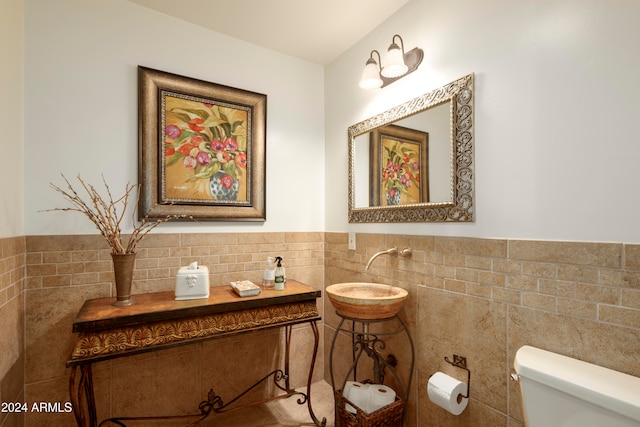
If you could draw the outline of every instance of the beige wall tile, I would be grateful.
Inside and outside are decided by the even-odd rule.
[[[625,268],[633,270],[640,270],[640,245],[626,244],[624,246],[624,252]]]
[[[509,242],[509,258],[514,259],[547,262],[577,264],[616,268],[622,267],[622,245],[618,244],[571,242],[533,241],[524,241],[514,240]]]
[[[462,281],[445,279],[445,289],[452,292],[463,293],[465,293],[467,289],[467,282]]]
[[[448,266],[461,267],[467,266],[466,265],[466,257],[462,255],[450,254],[446,254],[444,257],[444,264]]]
[[[636,289],[640,289],[640,272],[636,271],[622,270],[600,269],[599,284],[620,287],[624,287]]]
[[[462,254],[487,257],[506,257],[507,251],[507,241],[503,240],[495,239],[463,238],[465,237],[436,237],[436,250],[440,252],[452,254]]]
[[[523,305],[526,306],[548,311],[555,311],[556,307],[556,298],[552,296],[525,292],[523,295]]]
[[[558,279],[562,280],[579,282],[590,283],[597,283],[598,281],[599,270],[597,268],[588,266],[580,266],[563,264],[559,264],[557,274]]]
[[[533,292],[537,291],[538,287],[538,280],[533,276],[524,276],[508,275],[506,279],[506,287],[524,291]]]
[[[0,382],[0,402],[24,402],[25,341],[24,334],[24,289],[29,285],[25,275],[25,264],[26,258],[25,237],[10,237],[8,238],[0,238]],[[0,425],[7,426],[19,426],[24,425],[24,414],[9,413],[3,410],[0,414]]]
[[[466,296],[428,288],[418,288],[417,369],[424,375],[430,375],[440,370],[450,375],[459,375],[459,371],[449,365],[443,360],[446,355],[451,360],[454,353],[467,358],[467,365],[472,373],[473,387],[472,391],[474,398],[505,413],[507,405],[505,384],[504,365],[496,362],[506,360],[506,304],[481,298],[471,298]]]
[[[25,382],[30,383],[47,380],[68,375],[65,366],[73,346],[74,336],[71,331],[71,325],[77,313],[86,299],[108,296],[108,286],[102,285],[88,285],[90,286],[62,287],[30,290],[26,291],[25,307],[26,359]]]
[[[622,292],[621,305],[632,308],[640,309],[640,291],[623,289]]]
[[[202,383],[200,387],[202,395],[211,389],[227,403],[254,384],[258,380],[276,368],[283,352],[279,344],[278,335],[271,332],[260,332],[210,341],[203,344],[202,349],[202,355],[200,359]],[[271,390],[269,383],[264,383],[250,394],[244,403],[266,398]]]
[[[111,377],[111,416],[163,416],[193,414],[198,414],[198,405],[202,399],[200,383],[199,348],[191,345],[190,351],[176,354],[172,353],[151,358],[131,363],[118,364],[112,368]]]
[[[43,253],[43,261],[45,264],[52,263],[65,263],[71,261],[71,252],[67,251],[57,251],[53,252],[47,252]]]
[[[522,262],[513,260],[505,259],[494,259],[492,263],[492,269],[497,272],[500,272],[512,274],[518,274],[522,273]]]
[[[26,386],[33,400],[52,393],[63,395],[68,394],[68,371],[65,366],[74,337],[70,325],[84,299],[110,295],[112,291],[113,272],[109,251],[99,236],[40,236],[26,239],[28,243],[24,259],[29,259],[32,275],[28,280],[34,287],[27,296],[27,313],[25,317],[27,328]],[[320,289],[324,288],[324,233],[286,233],[268,233],[262,236],[258,233],[186,235],[170,234],[148,236],[139,248],[134,275],[133,294],[174,290],[176,269],[195,259],[210,267],[212,286],[225,285],[231,280],[250,279],[260,283],[265,256],[280,254],[285,258],[288,277],[306,282]],[[197,410],[197,404],[205,398],[212,378],[199,376],[210,365],[217,375],[221,372],[237,373],[239,361],[246,350],[246,360],[253,364],[256,360],[282,360],[281,334],[265,333],[266,347],[261,347],[256,339],[260,334],[246,334],[241,342],[230,347],[213,342],[206,349],[219,348],[219,355],[202,354],[199,346],[188,346],[177,352],[154,352],[152,357],[126,358],[120,363],[99,364],[100,398],[114,396],[113,400],[99,401],[99,412],[106,417],[110,408],[120,416],[155,413],[154,407],[159,399],[168,414]],[[309,343],[314,343],[311,328],[295,328],[293,341],[295,362],[292,367],[297,385],[306,383],[305,363],[310,362]],[[139,375],[150,381],[137,391],[123,389]],[[171,393],[159,396],[153,388],[172,390],[173,385],[186,391],[176,400]],[[323,343],[320,342],[318,365],[314,375],[315,380],[323,377]],[[157,398],[148,399],[134,407],[128,399],[144,399],[145,392],[154,393]],[[192,387],[194,379],[188,376],[189,364],[197,364],[196,387]],[[255,382],[258,373],[244,369],[243,375]],[[230,364],[221,371],[216,368],[224,358]],[[44,391],[38,384],[46,384],[57,389]],[[273,369],[275,363],[258,366]],[[263,368],[259,376],[267,374]],[[276,392],[267,387],[267,393]],[[31,422],[39,423],[35,416]],[[320,311],[324,305],[319,301]]]
[[[493,263],[492,259],[488,257],[472,256],[466,256],[466,267],[471,268],[478,270],[491,270],[493,267]],[[495,270],[498,271],[500,270]]]
[[[0,396],[3,402],[11,401],[22,393],[22,389],[24,381],[23,374],[24,370],[24,355],[23,350],[24,346],[23,325],[24,312],[21,298],[13,298],[0,308],[0,324],[2,328],[2,333],[0,333],[0,349],[2,349],[2,356],[0,359],[0,381],[3,385],[0,388]]]
[[[479,272],[478,270],[469,268],[459,268],[455,269],[455,275],[456,279],[464,281],[471,281],[478,282]]]
[[[573,316],[582,317],[596,320],[598,313],[598,308],[597,304],[589,302],[566,298],[557,298],[557,309],[558,313]]]
[[[523,345],[529,345],[602,366],[636,376],[640,376],[640,361],[636,357],[640,349],[640,330],[612,325],[588,319],[577,318],[561,314],[549,313],[522,307],[509,307],[509,358],[511,367],[516,350]]]
[[[620,290],[621,289],[612,287],[578,283],[576,286],[576,299],[596,302],[600,302],[610,304],[617,304],[619,300]]]
[[[597,243],[513,241],[436,237],[434,251],[425,252],[423,258],[413,260],[410,270],[424,277],[415,281],[426,285],[410,288],[412,292],[429,295],[417,299],[416,316],[417,343],[424,346],[428,335],[430,347],[449,344],[453,348],[467,342],[467,330],[472,329],[480,337],[485,330],[494,330],[478,323],[470,327],[464,323],[476,317],[468,306],[487,304],[491,316],[507,311],[512,314],[503,322],[509,332],[509,348],[528,343],[571,355],[575,352],[577,340],[582,340],[580,345],[597,354],[594,362],[602,365],[618,342],[622,352],[612,366],[619,369],[624,363],[640,367],[633,355],[638,353],[638,338],[640,328],[637,323],[639,271],[622,267],[622,245]],[[494,402],[488,402],[476,397],[473,391],[469,409],[459,417],[454,417],[431,404],[424,393],[423,384],[418,388],[417,425],[451,426],[477,426],[490,420],[489,425],[521,426],[520,399],[518,388],[508,383],[506,373],[512,369],[512,349],[506,359],[506,338],[502,359],[483,349],[474,351],[474,357],[484,357],[486,366],[494,363],[499,367],[491,380],[477,379],[473,373],[474,385],[500,382],[501,396],[509,396],[507,409]],[[378,269],[373,277],[378,281],[402,286],[413,277],[404,277],[394,264],[385,264],[386,269]],[[345,279],[359,276],[364,260],[341,264],[340,276]],[[326,252],[327,279],[331,279],[330,267],[347,252],[343,247]],[[629,251],[638,249],[626,247],[625,265],[636,268],[640,263],[629,258]],[[425,366],[418,364],[417,371],[424,384],[431,372],[425,372]],[[359,241],[381,241],[385,235],[359,236]],[[331,240],[346,242],[346,232],[342,236],[332,234]],[[435,358],[419,349],[419,360]],[[521,316],[530,318],[535,322],[522,321]],[[601,351],[603,345],[608,346],[606,351]],[[476,416],[483,409],[482,417]],[[448,299],[460,303],[451,304]]]
[[[552,278],[557,278],[557,264],[525,261],[522,261],[522,273],[525,275],[530,276]]]
[[[489,285],[478,283],[467,283],[466,285],[465,292],[470,295],[479,296],[487,298],[491,298],[492,287]]]
[[[506,381],[518,346],[529,344],[640,376],[640,363],[634,355],[640,354],[640,246],[609,243],[533,241],[357,233],[357,251],[347,250],[347,233],[238,233],[154,234],[142,242],[136,263],[134,294],[174,289],[176,269],[194,259],[210,267],[212,285],[220,286],[240,277],[260,282],[265,256],[283,255],[288,275],[320,289],[331,283],[368,280],[391,284],[410,290],[408,302],[401,313],[416,343],[416,368],[408,426],[521,426],[520,398],[517,386]],[[8,302],[26,292],[27,351],[23,358],[28,373],[26,387],[31,397],[65,395],[67,374],[64,367],[73,335],[68,328],[84,297],[110,295],[113,278],[110,255],[101,236],[29,236],[17,239],[1,239],[0,276],[0,316],[5,315]],[[282,359],[281,334],[267,333],[262,336],[252,334],[227,342],[211,341],[195,352],[187,350],[124,364],[103,365],[99,372],[99,382],[113,393],[112,370],[140,364],[143,370],[170,369],[187,354],[194,354],[202,372],[197,400],[206,397],[208,379],[226,374],[224,357],[236,363],[242,355],[271,363]],[[460,418],[452,416],[428,401],[425,385],[429,375],[436,370],[450,369],[442,359],[454,352],[466,356],[472,368],[472,395],[470,405]],[[328,377],[328,349],[338,319],[329,301],[320,302],[325,327],[321,327],[320,367],[313,378]],[[412,248],[413,256],[407,259],[380,257],[366,273],[363,268],[373,253],[394,246]],[[296,354],[305,352],[312,339],[310,328],[301,328],[294,344]],[[387,350],[406,360],[408,346],[392,340]],[[293,368],[296,378],[302,375],[305,364],[296,362]],[[187,404],[175,403],[173,409],[185,410]]]
[[[557,280],[541,279],[540,278],[538,286],[539,291],[541,294],[550,295],[561,296],[570,298],[575,297],[576,290],[575,289],[575,284],[571,282],[566,282]]]
[[[25,400],[32,408],[33,403],[45,402],[66,404],[69,400],[68,387],[68,378],[61,377],[51,380],[32,384],[28,384],[25,388]],[[30,410],[26,415],[26,426],[33,427],[68,426],[72,426],[76,425],[73,413],[67,412],[39,412]]]
[[[522,292],[518,290],[511,289],[498,287],[492,287],[491,291],[492,291],[491,297],[496,300],[518,305],[522,305]]]
[[[478,281],[485,284],[489,285],[498,286],[505,286],[506,282],[506,275],[502,273],[493,272],[485,271],[480,271],[478,277]]]
[[[640,330],[634,330],[630,328],[624,328],[587,319],[582,319],[560,314],[548,313],[528,308],[514,306],[509,308],[509,363],[508,368],[512,370],[515,353],[522,345],[529,345],[640,377],[640,361],[636,356],[640,350]],[[510,398],[510,414],[518,420],[522,420],[519,390],[514,382],[510,387],[511,395],[516,398]]]
[[[598,319],[605,322],[619,324],[617,325],[627,326],[635,328],[640,328],[640,310],[636,309],[623,307],[600,304],[599,307]]]

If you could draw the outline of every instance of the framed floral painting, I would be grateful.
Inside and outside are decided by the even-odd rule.
[[[370,155],[371,175],[370,198],[371,206],[393,206],[410,204],[425,203],[429,201],[428,164],[428,133],[395,125],[387,125],[376,129],[370,133]]]
[[[139,180],[141,187],[138,217],[165,218],[172,215],[202,220],[235,220],[262,221],[266,219],[265,206],[266,95],[138,66],[139,92]]]

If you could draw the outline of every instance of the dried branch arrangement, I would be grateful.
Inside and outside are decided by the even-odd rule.
[[[82,195],[74,188],[66,177],[62,175],[67,185],[67,189],[63,189],[51,183],[51,188],[60,193],[74,207],[49,209],[44,211],[76,211],[86,216],[98,229],[109,245],[113,254],[136,253],[137,246],[144,237],[152,230],[159,225],[170,220],[189,217],[182,215],[171,215],[161,219],[151,220],[146,216],[135,226],[125,247],[122,240],[121,223],[129,205],[129,199],[132,194],[136,195],[136,207],[132,212],[133,223],[137,224],[135,216],[140,192],[139,185],[127,184],[124,195],[114,198],[103,175],[103,183],[106,190],[107,198],[103,198],[93,185],[85,183],[79,174],[77,178],[84,192]]]

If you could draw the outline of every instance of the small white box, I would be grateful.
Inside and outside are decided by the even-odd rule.
[[[207,298],[209,297],[210,288],[209,281],[209,271],[207,266],[198,266],[197,269],[186,267],[181,267],[178,272],[176,277],[175,298],[177,300],[185,300]]]

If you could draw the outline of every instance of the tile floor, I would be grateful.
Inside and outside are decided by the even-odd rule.
[[[212,415],[200,425],[204,427],[300,427],[315,426],[308,412],[306,403],[302,405],[298,405],[296,395],[286,399],[279,399],[263,404],[223,414],[216,414]],[[311,397],[313,412],[321,421],[325,416],[327,421],[326,426],[330,427],[334,426],[334,403],[332,386],[324,381],[320,381],[312,384]],[[297,390],[304,392],[306,387]]]

